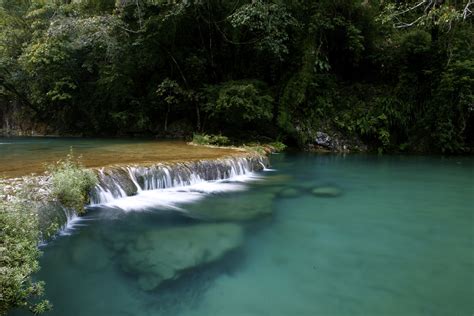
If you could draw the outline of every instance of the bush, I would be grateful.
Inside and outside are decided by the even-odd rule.
[[[198,134],[194,134],[193,137],[193,143],[201,145],[209,145],[222,146],[226,146],[230,144],[230,141],[228,137],[222,135],[218,135]]]
[[[0,315],[6,315],[8,311],[14,308],[25,308],[36,314],[41,313],[51,308],[50,304],[46,299],[37,303],[32,303],[31,300],[42,296],[44,291],[44,282],[33,282],[31,278],[32,274],[39,270],[38,259],[40,255],[37,245],[40,234],[38,226],[38,216],[36,210],[36,205],[29,200],[18,197],[7,197],[2,195],[3,190],[0,186],[0,298]]]
[[[284,151],[287,147],[284,143],[277,141],[273,142],[268,144],[268,145],[273,148],[275,152],[280,152]]]
[[[84,205],[88,203],[90,190],[97,184],[98,180],[97,176],[92,170],[86,169],[82,166],[78,159],[75,159],[71,151],[65,160],[61,160],[48,168],[51,175],[52,197],[56,198],[63,206],[74,209],[78,214],[82,214],[84,210]]]

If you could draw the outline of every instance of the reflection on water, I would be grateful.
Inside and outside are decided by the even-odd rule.
[[[4,138],[0,137],[0,177],[14,177],[26,175],[33,172],[43,172],[45,163],[53,163],[60,159],[64,159],[72,147],[76,156],[82,156],[82,162],[88,167],[99,167],[114,164],[153,163],[168,161],[186,161],[198,159],[214,159],[236,153],[234,150],[189,146],[183,141],[171,141],[111,139],[56,138],[38,137],[18,137]]]
[[[240,315],[471,315],[474,311],[474,220],[473,215],[474,193],[474,160],[470,158],[450,158],[305,155],[274,155],[272,168],[278,171],[262,173],[264,179],[240,184],[246,186],[246,191],[224,192],[209,191],[207,197],[181,206],[181,212],[156,208],[138,212],[115,209],[93,209],[79,228],[70,236],[58,238],[45,247],[38,278],[46,280],[47,295],[56,308],[47,315],[181,315],[185,316]],[[338,194],[314,194],[314,188],[327,190],[334,189]]]

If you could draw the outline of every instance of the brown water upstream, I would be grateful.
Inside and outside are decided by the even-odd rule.
[[[0,138],[0,177],[7,178],[23,176],[32,173],[40,173],[45,171],[45,164],[50,164],[66,157],[71,147],[76,157],[81,156],[81,162],[87,167],[99,167],[111,165],[142,164],[166,162],[191,161],[205,159],[216,159],[240,154],[239,150],[231,149],[211,148],[199,146],[191,146],[182,141],[133,140],[129,139],[101,139],[22,137],[16,138]]]

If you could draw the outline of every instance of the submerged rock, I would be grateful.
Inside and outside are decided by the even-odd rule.
[[[111,261],[108,250],[95,240],[91,238],[84,239],[78,240],[74,243],[70,254],[70,258],[73,264],[78,268],[85,271],[95,272],[103,270],[111,265]]]
[[[122,264],[123,271],[136,275],[140,288],[147,291],[158,288],[163,281],[175,279],[185,272],[195,267],[218,260],[228,252],[240,246],[243,239],[242,229],[239,225],[227,223],[225,224],[206,224],[149,231],[138,236],[125,247]]]
[[[287,187],[282,189],[278,192],[278,196],[282,198],[295,198],[300,197],[303,193],[300,189],[292,187]]]
[[[274,186],[280,186],[285,185],[294,181],[294,177],[291,175],[283,174],[279,174],[277,175],[273,175],[265,177],[260,183],[267,187]]]
[[[318,197],[336,197],[341,195],[342,194],[342,190],[339,188],[332,186],[322,186],[312,189],[311,192],[312,194]]]
[[[273,211],[273,202],[275,195],[271,193],[265,193],[253,194],[245,193],[247,194],[238,195],[215,197],[211,199],[207,199],[189,209],[187,215],[194,218],[211,221],[246,221],[272,215]]]

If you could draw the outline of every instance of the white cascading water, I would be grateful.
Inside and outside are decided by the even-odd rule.
[[[98,173],[100,182],[95,188],[91,195],[91,206],[103,206],[117,208],[127,211],[160,208],[180,210],[179,205],[193,202],[210,193],[241,190],[245,189],[244,182],[258,178],[253,172],[265,170],[269,160],[256,157],[248,158],[234,158],[212,161],[203,161],[183,163],[178,163],[171,166],[160,164],[147,167],[139,166],[135,167],[131,166],[106,170],[102,168]]]

